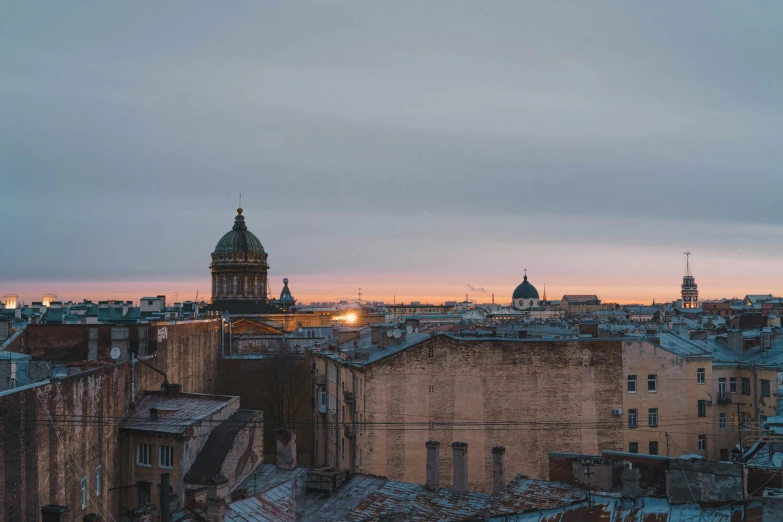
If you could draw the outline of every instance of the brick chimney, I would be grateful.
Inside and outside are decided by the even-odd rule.
[[[164,391],[167,396],[176,397],[178,396],[182,389],[182,384],[169,383],[169,384],[165,386]]]
[[[504,479],[504,460],[505,446],[496,446],[492,448],[493,470],[493,495],[495,496],[499,494],[505,486]]]
[[[621,473],[621,487],[623,497],[635,499],[640,495],[640,478],[641,477],[640,470],[635,468],[624,468]]]
[[[426,451],[426,489],[430,491],[435,491],[439,489],[439,451],[440,443],[437,441],[428,441],[425,443]]]
[[[291,430],[279,429],[277,431],[277,444],[276,442],[277,455],[276,464],[278,468],[291,470],[297,468],[296,437],[295,432]]]
[[[740,353],[744,352],[744,345],[743,334],[741,330],[734,329],[727,331],[727,345],[734,350]]]
[[[51,504],[41,507],[42,522],[70,522],[71,518],[71,515],[67,507],[61,505]]]
[[[452,480],[453,484],[453,490],[457,493],[463,494],[467,493],[468,475],[468,461],[467,454],[468,444],[464,442],[455,442],[452,444],[453,456],[453,476]]]
[[[214,497],[210,497],[207,501],[207,518],[208,522],[225,522],[225,502],[222,498]]]

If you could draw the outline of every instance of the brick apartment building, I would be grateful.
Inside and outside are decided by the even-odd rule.
[[[746,441],[752,440],[764,419],[777,411],[778,372],[783,369],[783,339],[763,355],[735,340],[731,344],[718,340],[692,341],[669,333],[643,339],[522,340],[462,338],[458,336],[414,333],[415,329],[373,326],[369,334],[340,344],[325,345],[311,351],[313,375],[315,449],[314,463],[413,482],[425,482],[418,449],[428,440],[439,440],[447,449],[453,441],[466,441],[473,450],[468,457],[471,473],[470,489],[487,492],[491,486],[490,448],[505,445],[508,471],[536,478],[548,478],[547,452],[593,453],[608,450],[669,455],[697,454],[710,459],[728,459],[742,429]],[[444,448],[440,457],[448,469],[451,456]],[[449,484],[450,476],[443,475],[440,482]]]

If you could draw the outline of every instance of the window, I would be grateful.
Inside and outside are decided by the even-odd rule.
[[[627,381],[627,389],[628,393],[636,393],[636,375],[629,375]]]
[[[650,441],[648,445],[648,454],[651,455],[658,455],[658,442],[656,441]]]
[[[736,413],[730,413],[730,425],[733,429],[738,427],[738,418]]]
[[[636,428],[638,425],[638,410],[636,409],[629,409],[628,412],[628,427],[631,428]]]
[[[727,395],[726,384],[726,379],[724,378],[719,378],[719,382],[718,399],[721,400],[726,400]]]
[[[139,443],[137,446],[137,459],[136,464],[142,466],[151,466],[151,446],[148,444]]]
[[[174,457],[173,446],[159,446],[159,461],[158,463],[159,467],[168,468],[173,468]]]
[[[429,385],[429,392],[432,393],[434,392],[434,385]]]
[[[750,379],[748,378],[742,378],[742,394],[745,395],[750,395]]]
[[[742,429],[747,430],[751,429],[751,416],[743,411],[742,416]]]
[[[729,389],[730,393],[735,394],[737,393],[737,380],[735,377],[731,377],[729,381]]]
[[[96,478],[96,488],[95,490],[96,496],[100,496],[102,491],[102,465],[98,465],[95,472]]]
[[[727,429],[728,425],[728,415],[725,413],[721,413],[719,417],[719,425],[720,429],[725,430]]]
[[[764,397],[769,397],[770,395],[770,381],[768,380],[762,379],[760,380],[761,384],[761,396]]]
[[[429,346],[428,349],[428,357],[432,358],[433,356],[434,358],[434,348],[433,346]]]
[[[652,374],[648,375],[648,392],[649,392],[653,393],[657,391],[657,375],[655,374]]]
[[[649,427],[657,427],[658,425],[658,409],[656,408],[652,408],[648,409],[648,423]]]
[[[327,395],[326,386],[318,386],[318,400],[317,404],[319,413],[326,413],[327,405]]]
[[[88,481],[88,477],[86,476],[81,479],[80,483],[81,489],[81,508],[84,509],[87,507],[87,495]]]
[[[723,461],[729,461],[729,450],[724,448],[723,448],[721,449],[720,450],[720,460]]]
[[[341,450],[341,458],[344,458],[345,456],[345,440],[343,437],[342,441]]]
[[[705,384],[705,369],[703,368],[698,368],[697,371],[697,384]]]
[[[707,435],[705,434],[699,434],[698,439],[698,450],[701,451],[706,452],[707,448]]]
[[[698,416],[701,417],[706,417],[706,400],[698,400]]]
[[[629,445],[629,453],[631,453],[638,454],[639,450],[638,446],[638,442],[630,442]]]
[[[140,506],[144,506],[150,503],[150,498],[151,484],[148,482],[137,482],[138,504]]]

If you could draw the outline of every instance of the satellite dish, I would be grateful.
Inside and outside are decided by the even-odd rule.
[[[413,333],[413,327],[410,325],[409,324],[406,328],[406,332],[409,334]]]
[[[391,330],[387,330],[386,335],[387,333],[387,337],[391,338],[393,335],[393,334]]]
[[[415,333],[419,333],[419,329],[417,326],[414,330]]]
[[[398,319],[398,323],[401,324],[403,323],[405,319],[404,317],[401,317]]]
[[[110,356],[112,360],[118,360],[121,355],[121,351],[119,347],[113,347],[110,352]]]
[[[300,335],[304,333],[304,331],[303,327],[300,326],[297,330],[297,331]]]
[[[780,468],[783,464],[783,453],[779,452],[777,452],[773,455],[772,460],[773,464],[778,468]]]
[[[396,339],[400,339],[402,335],[402,331],[399,329],[395,328],[392,333],[394,338]]]

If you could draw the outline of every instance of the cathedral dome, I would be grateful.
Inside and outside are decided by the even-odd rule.
[[[242,209],[238,208],[234,225],[231,230],[222,237],[215,248],[214,254],[265,254],[264,249],[259,239],[247,229]]]
[[[539,299],[539,294],[536,288],[530,283],[528,281],[527,275],[525,275],[522,283],[517,286],[513,293],[512,299]]]

